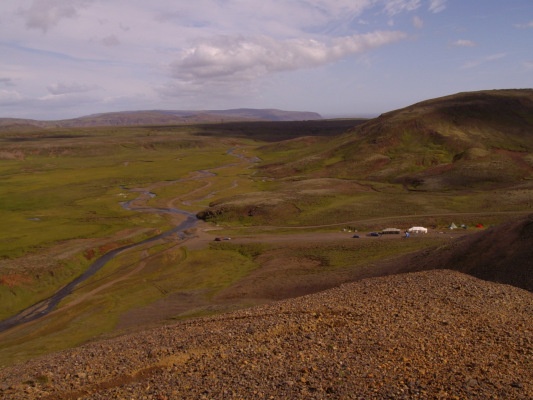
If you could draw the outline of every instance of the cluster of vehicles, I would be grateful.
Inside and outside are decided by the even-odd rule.
[[[396,234],[400,235],[401,231],[400,229],[392,228],[388,228],[380,232],[371,232],[367,234],[367,236],[372,237],[380,237],[385,234]],[[428,232],[427,228],[421,227],[412,227],[404,232],[405,236],[402,237],[409,238],[411,233],[422,233],[424,234]],[[360,238],[360,235],[356,233],[351,237],[354,238]]]
[[[376,237],[382,236],[379,233],[375,232],[371,232],[367,235],[369,236]],[[351,237],[354,238],[360,238],[360,235],[356,234],[355,234]]]

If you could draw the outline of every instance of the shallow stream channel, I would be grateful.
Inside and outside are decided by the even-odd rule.
[[[162,214],[168,213],[175,214],[183,214],[187,219],[175,227],[158,235],[149,238],[137,243],[131,244],[112,250],[95,260],[86,271],[62,288],[52,296],[37,303],[23,310],[17,314],[0,322],[0,332],[37,319],[42,317],[53,311],[57,304],[72,292],[76,286],[83,282],[92,276],[106,264],[120,253],[127,250],[176,234],[181,238],[185,237],[185,231],[196,226],[198,222],[196,215],[186,211],[174,208],[162,208],[138,206],[133,204],[141,198],[152,198],[156,195],[146,190],[138,189],[128,189],[122,186],[122,189],[140,193],[138,198],[125,202],[121,203],[122,207],[131,211]],[[208,170],[204,170],[196,171],[198,175],[193,178],[186,178],[168,182],[168,184],[174,184],[188,180],[196,180],[217,175],[210,171],[237,165],[235,164],[228,164]],[[225,153],[236,157],[242,161],[253,163],[260,161],[257,157],[250,159],[240,154],[235,153],[236,148],[232,148]],[[210,197],[214,192],[206,196]]]
[[[76,286],[83,282],[92,276],[104,266],[108,262],[122,252],[148,243],[162,239],[173,234],[178,234],[182,239],[185,235],[185,231],[196,226],[198,220],[195,214],[182,210],[171,208],[133,207],[132,204],[136,199],[130,201],[121,203],[122,207],[132,211],[163,214],[166,213],[181,214],[186,216],[186,220],[170,230],[136,243],[123,246],[110,251],[97,259],[92,263],[86,271],[62,288],[52,296],[33,305],[15,315],[0,322],[0,332],[4,331],[21,324],[29,322],[44,316],[52,311],[57,305],[62,300],[72,292]],[[152,193],[133,189],[132,191],[141,193],[141,195],[156,196]]]

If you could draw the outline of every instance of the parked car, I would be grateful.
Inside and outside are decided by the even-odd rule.
[[[222,241],[222,238],[218,237],[217,237],[213,240],[216,241]]]
[[[224,237],[223,240],[231,240],[231,238],[229,237]]]
[[[380,236],[379,233],[375,232],[371,232],[370,235],[371,236],[375,237],[379,237]]]
[[[356,234],[351,237],[353,238],[360,238],[360,236]]]

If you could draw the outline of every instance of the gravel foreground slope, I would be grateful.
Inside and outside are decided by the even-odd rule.
[[[19,399],[318,399],[533,399],[533,293],[513,287],[484,281],[454,271],[438,270],[363,280],[317,294],[224,315],[181,322],[174,325],[93,343],[0,370],[0,398]]]

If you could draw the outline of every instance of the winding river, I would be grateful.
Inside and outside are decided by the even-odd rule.
[[[61,301],[73,291],[75,287],[92,276],[104,266],[108,262],[122,252],[166,237],[175,234],[181,233],[181,236],[185,236],[185,231],[196,226],[198,222],[196,215],[186,211],[174,208],[161,208],[133,206],[133,203],[139,199],[138,198],[121,203],[122,207],[132,211],[165,214],[163,213],[180,214],[186,216],[186,220],[170,230],[136,243],[120,247],[108,252],[97,259],[92,263],[86,271],[62,288],[52,296],[37,303],[27,308],[15,315],[0,322],[0,332],[31,321],[35,320],[44,316],[51,312]],[[216,174],[207,170],[196,171],[200,175],[193,178],[186,178],[168,182],[168,184],[173,184],[189,180],[204,179],[202,178],[215,176]],[[132,189],[131,191],[140,193],[140,196],[145,196],[154,197],[155,195],[147,191]],[[235,149],[230,149],[226,153],[242,160],[247,158],[234,152]],[[235,165],[236,164],[230,164],[211,169],[212,170],[223,168]],[[255,162],[259,159],[251,159],[250,162]],[[123,187],[121,187],[126,190],[130,190]]]
[[[52,296],[33,305],[15,315],[0,322],[0,332],[4,331],[18,325],[29,322],[44,316],[52,311],[59,303],[63,299],[72,292],[77,285],[86,280],[97,272],[108,262],[122,252],[157,240],[162,239],[173,234],[180,233],[195,226],[198,221],[196,215],[189,212],[173,208],[129,207],[132,201],[121,204],[125,208],[131,210],[145,212],[168,213],[181,214],[187,216],[186,220],[177,226],[167,231],[139,242],[117,248],[103,255],[94,261],[85,272],[62,288]]]

